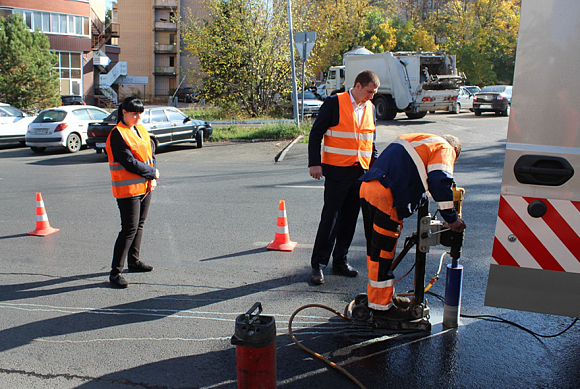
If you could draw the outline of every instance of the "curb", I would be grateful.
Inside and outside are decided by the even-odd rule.
[[[279,162],[283,160],[286,154],[290,149],[291,147],[305,137],[302,135],[300,135],[296,138],[289,144],[279,153],[274,157],[275,162]]]

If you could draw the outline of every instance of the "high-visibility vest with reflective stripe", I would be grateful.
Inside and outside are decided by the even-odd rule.
[[[416,165],[426,191],[428,190],[427,181],[427,174],[433,171],[440,170],[445,172],[452,176],[454,164],[456,157],[455,151],[443,137],[430,134],[416,134],[403,134],[395,141],[404,145]],[[443,210],[453,208],[453,202],[451,197],[448,201],[437,201],[438,209]],[[399,141],[402,140],[408,142],[407,145]]]
[[[106,147],[112,181],[112,190],[115,198],[126,198],[146,194],[150,189],[150,180],[128,171],[118,162],[114,161],[113,153],[110,143],[111,132],[107,138]],[[153,160],[152,151],[150,143],[150,137],[147,130],[139,123],[136,127],[139,133],[140,137],[131,129],[119,122],[115,128],[119,131],[125,142],[130,149],[135,159],[154,167]]]
[[[358,162],[365,169],[369,169],[373,148],[373,143],[375,128],[372,102],[367,101],[360,126],[359,124],[348,92],[338,93],[339,115],[339,122],[337,126],[331,127],[324,133],[324,143],[322,149],[322,163],[337,166],[351,166]]]

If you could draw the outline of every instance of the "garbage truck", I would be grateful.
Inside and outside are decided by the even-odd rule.
[[[404,112],[409,119],[418,119],[424,117],[429,111],[451,111],[457,98],[463,77],[457,73],[455,55],[448,55],[444,53],[424,52],[392,52],[360,54],[360,49],[358,55],[351,55],[345,54],[343,58],[344,66],[334,66],[329,69],[327,79],[327,94],[334,91],[347,90],[354,86],[354,80],[359,73],[364,70],[372,70],[377,74],[380,80],[380,85],[373,101],[376,108],[377,120],[393,120],[399,112]]]

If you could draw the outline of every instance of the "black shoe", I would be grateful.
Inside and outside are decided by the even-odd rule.
[[[145,264],[140,261],[138,261],[133,264],[129,264],[128,267],[129,271],[134,272],[149,272],[153,270],[153,267]]]
[[[313,284],[319,285],[324,283],[324,276],[322,270],[318,269],[312,269],[311,275],[310,279]]]
[[[119,274],[115,274],[117,275],[110,275],[109,279],[111,284],[116,287],[123,288],[127,288],[128,286],[128,282]]]
[[[401,321],[410,319],[410,312],[408,309],[404,309],[393,305],[390,309],[386,310],[387,311],[371,309],[372,314],[374,319],[391,320]]]
[[[332,269],[335,274],[343,275],[349,277],[355,277],[358,275],[358,271],[347,262],[338,265],[333,263]]]

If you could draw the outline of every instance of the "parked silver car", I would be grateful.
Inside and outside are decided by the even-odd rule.
[[[309,91],[304,91],[304,115],[317,115],[323,103],[324,102],[320,99],[313,93]],[[298,109],[300,113],[302,109],[302,92],[297,92],[298,104]]]
[[[96,123],[101,121],[107,117],[109,113],[97,107],[85,105],[67,105],[42,111],[29,125],[25,138],[26,146],[29,146],[34,153],[41,153],[45,151],[47,147],[63,147],[72,153],[78,152],[82,146],[86,145],[87,133],[87,128],[90,123]]]
[[[473,91],[479,91],[479,87],[475,86],[461,86],[456,102],[452,108],[452,112],[456,114],[460,113],[461,110],[466,110],[473,111],[473,100],[476,92]]]

